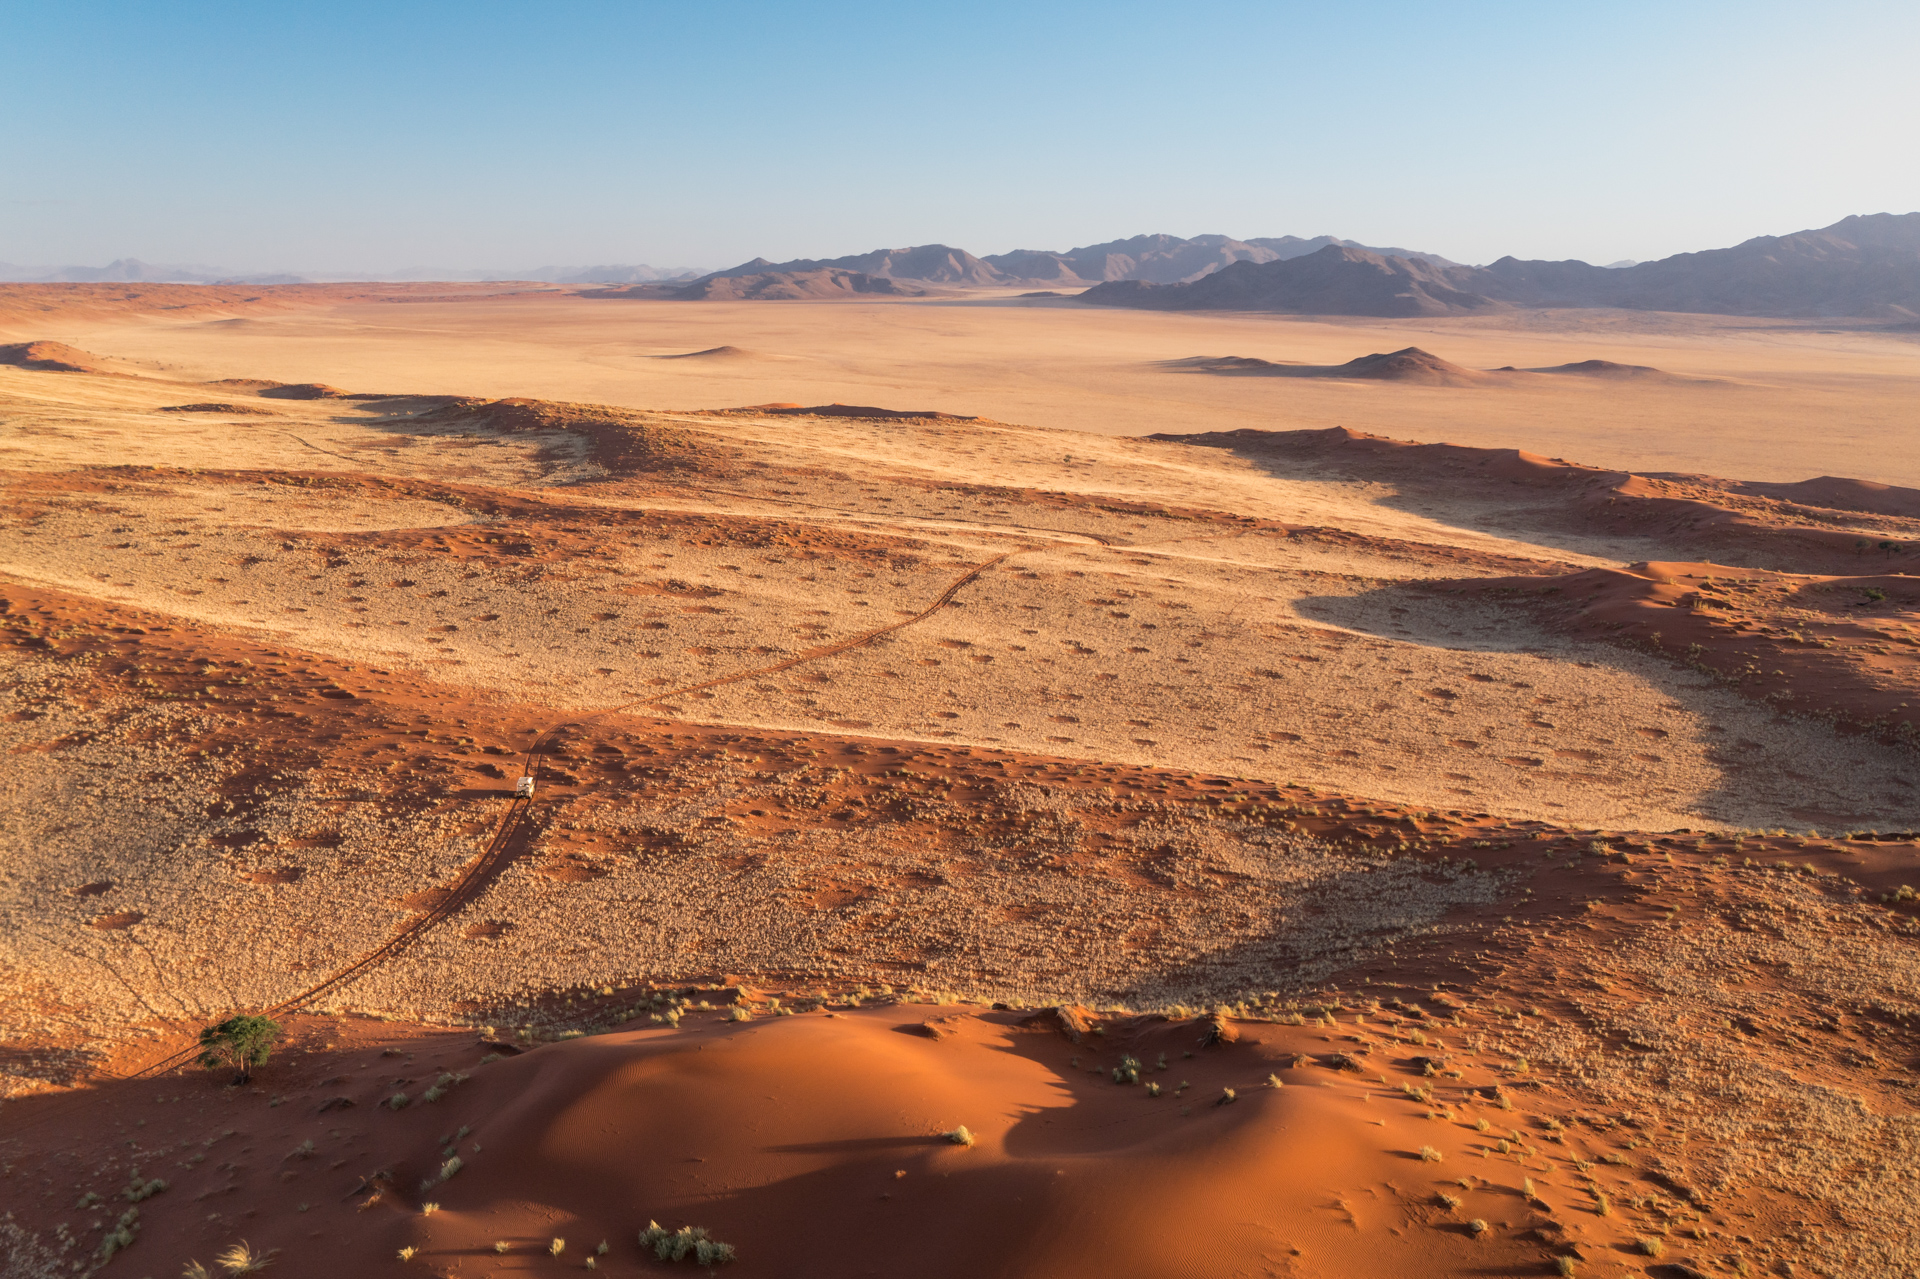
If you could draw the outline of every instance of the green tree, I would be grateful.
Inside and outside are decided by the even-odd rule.
[[[236,1068],[238,1073],[234,1083],[241,1084],[248,1082],[254,1069],[266,1063],[273,1043],[280,1033],[280,1025],[269,1017],[241,1014],[202,1029],[199,1040],[202,1050],[198,1063],[209,1069]]]

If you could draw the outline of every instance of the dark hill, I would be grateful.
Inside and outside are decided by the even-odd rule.
[[[1239,240],[1221,235],[1204,235],[1188,238],[1156,233],[1107,242],[1061,252],[1026,250],[986,257],[982,260],[1010,279],[1057,282],[1139,280],[1151,283],[1188,283],[1238,262],[1265,263],[1306,255],[1327,246],[1356,248],[1377,253],[1425,260],[1439,266],[1457,265],[1441,257],[1399,249],[1381,249],[1325,235],[1308,239],[1292,236]]]
[[[1503,259],[1481,269],[1331,245],[1303,257],[1261,263],[1239,262],[1192,282],[1155,286],[1136,282],[1101,284],[1080,296],[1095,304],[1174,310],[1257,310],[1330,315],[1412,316],[1475,311],[1501,305],[1582,308],[1597,307],[1779,317],[1866,317],[1906,323],[1920,318],[1920,214],[1851,216],[1827,228],[1752,239],[1733,247],[1685,254],[1615,269],[1580,262]]]
[[[1496,298],[1528,306],[1611,306],[1631,309],[1783,317],[1854,316],[1902,320],[1920,319],[1920,214],[1851,216],[1827,228],[1751,239],[1733,247],[1678,255],[1621,269],[1594,267],[1582,262],[1541,262],[1503,258],[1485,269],[1484,293]]]
[[[1424,260],[1385,256],[1350,247],[1330,245],[1308,255],[1262,263],[1238,262],[1190,283],[1163,286],[1128,280],[1099,285],[1079,296],[1093,304],[1168,310],[1253,310],[1308,314],[1406,317],[1484,311],[1499,305],[1471,287],[1481,273],[1473,268],[1439,266]]]
[[[762,257],[703,277],[697,282],[769,274],[795,274],[827,270],[856,272],[874,278],[963,286],[1045,283],[1070,284],[1136,279],[1157,283],[1191,282],[1238,262],[1266,263],[1304,255],[1326,246],[1366,248],[1331,236],[1309,239],[1287,236],[1244,241],[1213,234],[1188,238],[1154,233],[1064,251],[1022,250],[980,258],[963,250],[940,244],[881,250],[831,259],[801,259],[775,263]],[[1396,249],[1382,251],[1443,266],[1455,266],[1443,258]]]
[[[1162,367],[1184,371],[1237,376],[1350,379],[1452,386],[1476,385],[1490,380],[1488,374],[1465,368],[1415,346],[1388,353],[1372,353],[1338,365],[1316,365],[1276,362],[1250,357],[1198,357],[1170,362]]]

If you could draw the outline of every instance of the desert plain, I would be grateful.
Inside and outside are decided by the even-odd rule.
[[[1920,679],[1920,334],[1890,325],[1549,309],[1402,321],[1120,311],[998,289],[884,300],[677,303],[545,285],[255,287],[0,285],[0,983],[0,1274],[174,1274],[244,1240],[282,1275],[660,1273],[701,1264],[691,1226],[732,1247],[724,1269],[759,1275],[1909,1275],[1920,1230],[1920,796],[1914,772]],[[282,1044],[244,1087],[191,1064],[200,1026],[262,1010],[283,1020]]]

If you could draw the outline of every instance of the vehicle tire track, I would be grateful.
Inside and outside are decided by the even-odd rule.
[[[405,949],[441,923],[485,893],[510,862],[513,839],[532,810],[532,797],[515,796],[485,850],[469,864],[443,900],[411,919],[383,943],[325,979],[261,1011],[263,1015],[278,1017],[293,1013],[331,991],[341,989]],[[536,759],[560,734],[635,707],[655,706],[669,699],[764,676],[850,651],[926,620],[952,603],[961,590],[1013,555],[1039,548],[1030,546],[991,557],[961,574],[926,608],[908,618],[805,651],[783,661],[634,700],[551,726],[528,748],[523,761],[523,774],[536,776]],[[124,1079],[152,1078],[177,1068],[198,1055],[198,1046],[184,1049],[127,1074]]]

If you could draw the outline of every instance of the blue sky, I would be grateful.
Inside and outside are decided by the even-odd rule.
[[[0,261],[99,264],[120,255],[248,270],[388,270],[417,265],[483,268],[620,262],[702,266],[940,241],[981,253],[1078,245],[1142,232],[1335,235],[1485,261],[1498,257],[1647,258],[1829,223],[1849,213],[1920,210],[1918,4],[1746,3],[1165,4],[359,3],[14,3],[0,5]]]

